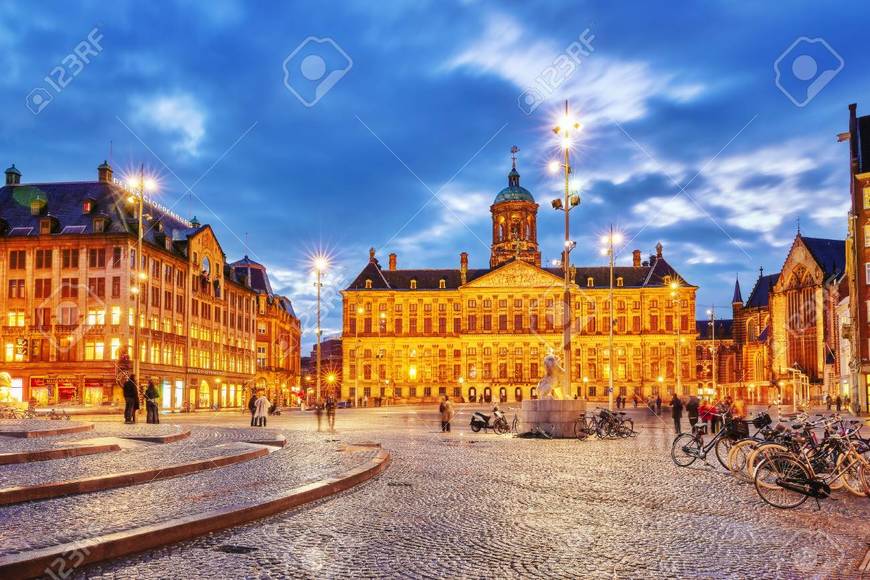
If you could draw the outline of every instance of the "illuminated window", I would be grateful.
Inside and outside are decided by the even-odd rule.
[[[111,325],[119,325],[121,316],[121,310],[120,306],[111,306]],[[114,358],[114,355],[111,356]]]
[[[416,279],[412,279],[410,282],[410,289],[417,289],[417,281]]]
[[[622,287],[624,286],[624,282],[622,277],[617,277],[616,282],[617,287]]]
[[[864,209],[870,209],[870,186],[863,188],[863,194],[864,206],[863,204]]]
[[[120,338],[112,338],[110,344],[110,359],[117,359],[120,347]]]
[[[367,289],[371,289],[372,287],[372,280],[370,279],[366,279],[365,282],[365,288]]]
[[[87,324],[90,326],[105,325],[105,309],[88,309]]]
[[[85,356],[85,360],[91,361],[94,360],[104,360],[104,341],[86,341],[84,350]]]
[[[594,287],[594,278],[592,277],[588,277],[587,280],[587,287]]]
[[[439,282],[439,289],[445,289],[446,287],[446,283],[445,279],[440,279]]]
[[[22,327],[25,325],[24,316],[24,311],[20,310],[11,310],[7,312],[7,326],[17,326]]]

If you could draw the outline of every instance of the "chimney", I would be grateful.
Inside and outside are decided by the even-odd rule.
[[[376,262],[375,252],[375,248],[374,247],[370,247],[369,252],[369,259],[370,263],[372,263]]]
[[[396,271],[397,267],[397,254],[395,253],[390,253],[389,256],[389,271]]]
[[[633,259],[633,267],[636,268],[640,268],[641,266],[641,252],[639,249],[635,249],[632,253]]]
[[[661,258],[662,258],[663,248],[663,247],[660,241],[656,245],[656,257]]]
[[[465,284],[467,280],[468,260],[468,253],[463,251],[460,255],[460,267],[461,283]]]
[[[6,185],[19,185],[21,178],[21,172],[16,168],[14,162],[5,172],[6,179],[5,182]]]
[[[113,172],[111,167],[105,159],[104,162],[98,166],[98,182],[108,183],[112,182]]]

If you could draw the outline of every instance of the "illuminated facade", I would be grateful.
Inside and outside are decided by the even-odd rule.
[[[13,387],[0,395],[7,400],[34,400],[43,405],[67,403],[101,405],[121,402],[120,382],[131,369],[135,302],[137,223],[135,205],[127,204],[129,193],[114,179],[107,163],[100,165],[97,181],[81,182],[21,184],[21,173],[12,166],[6,172],[6,185],[0,191],[0,256],[2,369],[13,377]],[[258,293],[232,271],[210,226],[187,221],[146,198],[142,267],[147,276],[138,295],[141,304],[140,333],[141,384],[151,378],[161,392],[160,407],[167,409],[239,406],[255,375]]]
[[[516,401],[537,396],[536,386],[543,374],[542,358],[550,352],[562,353],[563,271],[559,268],[542,268],[537,235],[537,206],[531,193],[520,185],[515,165],[508,177],[508,186],[499,193],[490,209],[493,217],[490,269],[469,269],[467,252],[460,255],[458,269],[398,269],[396,255],[391,253],[387,269],[382,267],[371,249],[368,263],[343,293],[343,399],[380,398],[400,402],[431,401],[444,394],[457,400]],[[680,371],[683,393],[696,392],[695,329],[695,287],[685,282],[664,257],[661,243],[647,262],[634,250],[632,265],[614,268],[614,383],[616,394],[646,396],[672,393]],[[609,267],[571,267],[572,366],[570,395],[606,401],[609,369]]]

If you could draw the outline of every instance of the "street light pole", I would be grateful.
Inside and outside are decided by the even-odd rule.
[[[321,271],[319,267],[316,270],[316,403],[319,404],[321,399],[321,303]]]
[[[611,411],[614,409],[614,387],[613,364],[614,355],[613,346],[614,303],[614,236],[613,227],[611,223],[608,239],[609,269],[609,332],[608,355],[609,366],[608,407]]]
[[[671,283],[671,295],[675,302],[676,308],[676,319],[675,323],[676,343],[676,380],[675,382],[676,394],[682,395],[681,380],[682,376],[681,355],[681,301],[679,293],[680,281],[675,281]]]
[[[717,352],[715,334],[715,306],[711,306],[711,309],[707,312],[710,316],[711,336],[712,345],[711,350],[711,370],[712,374],[711,378],[712,382],[712,388],[715,396],[717,389]]]

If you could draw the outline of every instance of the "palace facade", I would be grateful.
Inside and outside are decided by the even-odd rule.
[[[98,168],[96,181],[22,184],[20,172],[14,165],[5,171],[6,183],[0,192],[0,314],[1,369],[12,376],[12,386],[0,388],[0,403],[36,401],[40,405],[70,404],[109,405],[123,401],[120,385],[132,368],[136,298],[140,300],[140,384],[152,379],[161,392],[160,405],[165,409],[227,407],[240,406],[256,375],[258,324],[263,296],[248,280],[226,264],[226,257],[211,227],[183,219],[148,198],[143,203],[142,283],[136,282],[138,212],[125,187],[113,178],[112,168],[105,162]],[[298,361],[298,339],[287,356]]]
[[[400,402],[432,401],[445,394],[457,400],[514,401],[537,397],[536,386],[543,375],[542,358],[549,353],[562,354],[564,270],[541,265],[536,222],[538,206],[529,190],[521,186],[515,160],[506,187],[499,192],[492,206],[492,243],[488,269],[469,268],[468,253],[461,252],[456,269],[399,269],[397,254],[390,254],[385,268],[370,249],[369,261],[343,293],[343,369],[342,398],[357,402],[364,398]],[[695,348],[695,287],[685,281],[665,258],[661,243],[645,261],[638,249],[633,252],[633,265],[614,268],[613,352],[608,349],[610,276],[609,267],[570,266],[571,287],[569,307],[572,334],[571,396],[606,401],[611,358],[616,394],[665,397],[676,388],[683,394],[697,391]]]

